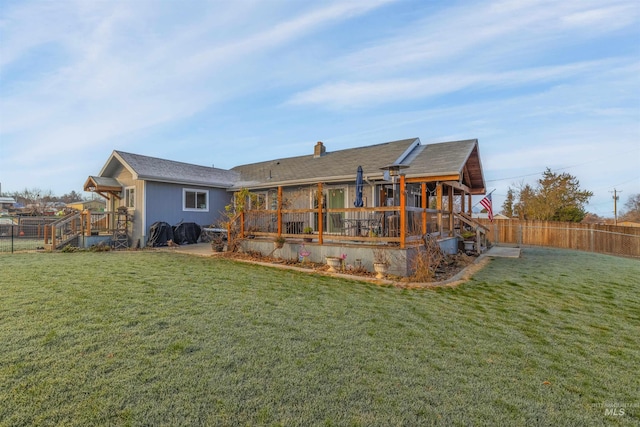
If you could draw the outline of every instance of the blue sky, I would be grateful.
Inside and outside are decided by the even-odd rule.
[[[275,158],[311,154],[316,141],[323,141],[330,151],[414,137],[425,143],[478,138],[488,190],[495,189],[494,204],[499,211],[508,187],[535,181],[546,167],[577,176],[583,188],[595,192],[587,210],[605,216],[613,216],[612,189],[621,190],[621,202],[640,190],[640,2],[623,0],[507,1],[428,1],[422,0],[302,1],[256,0],[180,1],[140,0],[130,1],[0,1],[0,182],[5,193],[34,187],[60,195],[81,188],[88,175],[97,174],[113,149],[223,168]]]

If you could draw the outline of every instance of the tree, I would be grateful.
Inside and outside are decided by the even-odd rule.
[[[556,174],[547,167],[542,176],[537,182],[537,186],[533,187],[528,184],[521,184],[519,190],[514,194],[517,198],[517,202],[513,203],[514,210],[520,219],[579,222],[585,217],[586,213],[584,206],[593,195],[591,191],[581,189],[577,178],[567,173]]]
[[[515,194],[513,189],[509,188],[507,192],[506,198],[502,206],[502,214],[508,217],[508,218],[512,218],[514,216],[514,212]]]
[[[520,219],[533,219],[535,208],[536,203],[535,198],[535,190],[528,184],[524,185],[522,183],[519,190],[517,193],[517,201],[514,205],[514,212],[518,217]]]
[[[621,220],[626,221],[640,222],[640,193],[630,195],[628,200],[624,206],[626,210],[620,217]]]
[[[81,201],[83,200],[83,196],[75,191],[71,191],[70,193],[65,194],[59,198],[60,201],[66,203],[71,203]]]
[[[51,190],[43,190],[39,188],[32,188],[30,189],[26,188],[21,192],[14,192],[12,195],[15,200],[19,203],[26,205],[36,205],[45,204],[51,201],[52,195]]]

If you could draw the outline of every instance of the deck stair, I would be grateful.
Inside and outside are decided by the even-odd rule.
[[[45,240],[44,245],[45,249],[54,250],[60,249],[67,245],[78,246],[79,244],[79,238],[82,234],[82,218],[80,212],[75,212],[67,215],[48,225],[45,229]]]
[[[456,228],[460,230],[463,228],[463,224],[467,226],[465,227],[470,230],[475,232],[475,251],[479,254],[487,250],[488,244],[487,233],[490,231],[487,227],[481,224],[470,216],[464,213],[460,212],[461,213],[453,213],[455,221],[460,225]],[[461,235],[457,236],[461,238]]]

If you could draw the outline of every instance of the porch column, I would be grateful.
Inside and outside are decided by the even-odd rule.
[[[404,175],[400,175],[400,228],[400,248],[405,248],[406,230],[406,217],[407,213],[406,208],[406,198],[405,177]]]
[[[422,183],[421,184],[421,201],[422,199],[421,207],[423,210],[421,216],[422,214],[422,228],[421,232],[424,236],[427,232],[427,216],[426,209],[428,205],[427,194],[427,186],[425,182],[424,182]]]
[[[322,183],[318,183],[317,197],[318,213],[318,242],[321,246],[323,243],[323,208],[322,204],[323,194],[323,187]]]
[[[442,206],[442,202],[443,190],[442,185],[441,183],[437,183],[436,188],[436,208],[438,212],[437,214],[438,230],[440,235],[442,236],[443,223]]]
[[[465,209],[466,193],[463,191],[461,195],[461,207],[460,211],[461,213],[465,213],[466,207]]]
[[[471,216],[472,214],[472,196],[470,192],[467,196],[468,198],[468,215]]]
[[[282,233],[282,186],[278,186],[278,192],[277,196],[278,200],[277,211],[277,231],[279,237]]]
[[[448,200],[449,222],[449,236],[453,236],[454,224],[454,219],[453,212],[454,202],[453,198],[454,194],[454,189],[452,186],[448,186],[448,190],[447,194]]]

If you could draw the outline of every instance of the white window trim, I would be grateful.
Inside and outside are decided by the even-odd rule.
[[[135,209],[136,201],[136,187],[134,186],[129,186],[124,188],[124,206],[125,206],[130,209]],[[133,189],[133,195],[132,206],[128,206],[129,198],[129,191]]]
[[[209,212],[209,192],[208,190],[188,188],[183,188],[182,195],[182,210],[190,212]],[[196,193],[196,201],[198,193],[205,193],[206,203],[205,201],[206,207],[204,208],[186,208],[186,196],[188,192]]]

